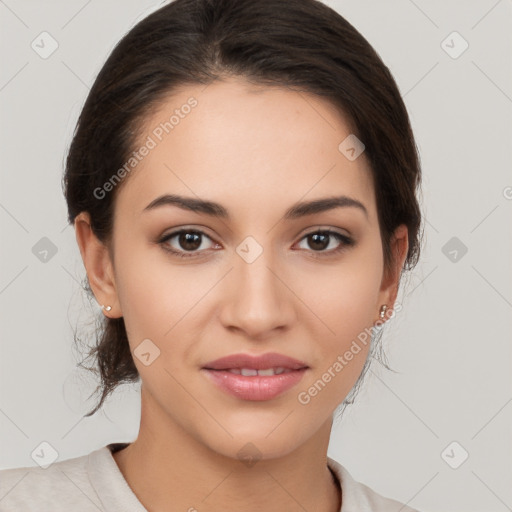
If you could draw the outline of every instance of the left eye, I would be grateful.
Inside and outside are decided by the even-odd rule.
[[[304,240],[309,243],[308,245],[314,249],[313,252],[328,253],[336,253],[344,249],[348,246],[353,245],[353,240],[349,237],[340,233],[328,230],[321,231],[315,231],[304,236],[301,241]],[[333,241],[333,238],[339,243],[329,250],[325,250],[332,244],[329,243]]]

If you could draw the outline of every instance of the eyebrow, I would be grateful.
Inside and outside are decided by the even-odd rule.
[[[230,220],[230,215],[227,209],[220,204],[215,202],[172,194],[166,194],[156,198],[144,208],[143,212],[153,210],[159,207],[166,206],[176,206],[182,209],[204,214],[217,218]],[[283,218],[286,220],[290,220],[331,210],[336,208],[347,207],[351,207],[359,209],[368,219],[368,212],[365,206],[360,201],[342,194],[341,196],[322,198],[306,202],[300,202],[293,205],[286,211]]]

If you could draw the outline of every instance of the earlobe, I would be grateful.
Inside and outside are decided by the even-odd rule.
[[[99,305],[110,305],[110,310],[106,307],[101,309],[104,312],[108,310],[109,314],[105,316],[114,317],[119,313],[119,307],[115,283],[112,263],[107,246],[99,240],[92,230],[90,220],[89,212],[82,212],[75,217],[74,226],[76,239],[87,274],[90,287]]]

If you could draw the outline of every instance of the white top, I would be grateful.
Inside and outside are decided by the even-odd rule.
[[[44,469],[39,466],[8,469],[0,470],[0,512],[68,512],[72,511],[87,512],[147,512],[129,486],[111,453],[125,447],[128,443],[112,443],[83,456],[56,462]],[[340,512],[412,512],[419,512],[394,500],[383,497],[368,487],[354,480],[345,468],[331,458],[327,457],[328,466],[341,484],[342,494],[342,504]]]

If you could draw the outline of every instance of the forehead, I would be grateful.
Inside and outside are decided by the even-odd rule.
[[[210,199],[246,211],[253,206],[258,211],[263,206],[269,208],[275,205],[284,211],[288,206],[301,200],[344,194],[356,197],[365,204],[371,217],[375,215],[373,182],[369,166],[364,154],[351,162],[339,149],[340,143],[351,135],[351,125],[329,101],[309,93],[293,91],[284,87],[255,85],[242,79],[227,79],[206,85],[195,84],[182,86],[167,97],[144,121],[135,150],[140,150],[144,145],[149,148],[137,164],[120,194],[119,203],[142,209],[156,196],[166,193],[176,193]]]

